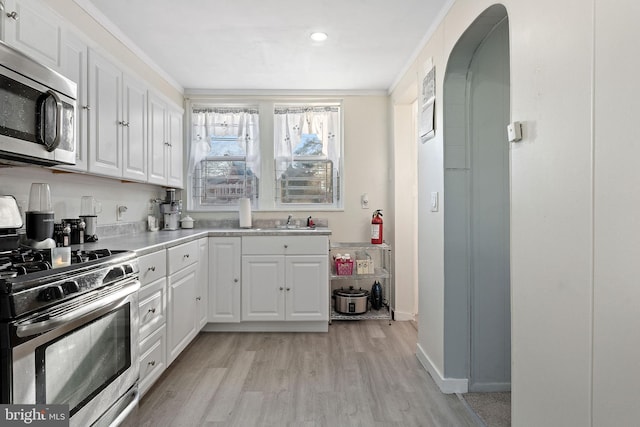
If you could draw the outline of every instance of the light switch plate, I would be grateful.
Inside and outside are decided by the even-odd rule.
[[[431,212],[437,212],[439,207],[439,197],[438,192],[431,192],[430,204],[430,208]]]

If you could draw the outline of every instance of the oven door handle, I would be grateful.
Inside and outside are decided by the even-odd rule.
[[[125,302],[129,296],[140,288],[140,282],[135,280],[110,294],[81,306],[74,310],[39,322],[29,323],[28,321],[23,324],[18,323],[16,327],[16,335],[21,338],[24,338],[44,333],[76,320],[93,312],[99,310],[106,313],[116,308]]]

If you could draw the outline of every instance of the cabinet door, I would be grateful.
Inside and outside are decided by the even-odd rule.
[[[168,139],[167,152],[167,185],[172,187],[183,188],[183,114],[179,111],[169,109],[167,117],[167,123],[168,127],[167,132]]]
[[[110,61],[90,48],[89,53],[89,103],[90,107],[89,118],[89,172],[115,177],[122,177],[122,147],[120,119],[121,113],[122,74],[119,68]]]
[[[193,264],[169,277],[168,282],[168,290],[169,304],[167,328],[168,330],[168,363],[172,362],[197,334],[196,326],[197,318],[195,307],[195,303],[197,290],[197,264]]]
[[[148,182],[163,185],[167,184],[166,159],[165,161],[167,143],[166,134],[166,120],[167,110],[166,103],[150,92],[148,96],[148,136],[149,140],[148,145],[148,150],[149,154],[148,159],[149,163],[148,168]]]
[[[146,86],[141,82],[127,75],[123,75],[123,115],[121,123],[123,134],[123,177],[136,180],[143,181],[147,181],[147,130],[146,126],[147,112],[147,93]]]
[[[88,49],[87,44],[78,36],[70,31],[65,31],[63,41],[63,49],[61,55],[61,74],[77,83],[77,113],[75,123],[76,145],[76,164],[73,166],[60,166],[60,168],[81,171],[87,171],[88,163],[87,143],[88,139],[87,129],[88,121],[87,81]]]
[[[284,262],[284,256],[253,255],[255,256],[242,256],[242,321],[260,321],[285,320],[284,303],[284,283],[285,279]]]
[[[48,7],[44,7],[41,3],[30,0],[8,0],[4,2],[5,8],[2,17],[5,23],[5,42],[32,57],[41,63],[59,71],[60,67],[60,60],[62,33],[62,19]]]
[[[241,265],[241,237],[215,237],[209,239],[209,299],[208,322],[241,322],[241,285],[240,281]]]
[[[208,261],[209,245],[208,238],[203,238],[198,241],[198,247],[199,251],[198,256],[198,284],[196,298],[197,324],[197,331],[201,330],[207,323],[208,313],[209,275],[209,265]]]
[[[328,257],[324,255],[306,255],[302,256],[286,256],[286,305],[286,320],[297,321],[313,321],[328,320]]]

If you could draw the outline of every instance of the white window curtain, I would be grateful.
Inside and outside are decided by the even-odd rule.
[[[277,165],[276,169],[285,168],[286,163],[293,161],[295,156],[294,152],[300,143],[302,135],[315,133],[322,144],[322,154],[314,154],[332,161],[334,165],[339,165],[341,152],[340,135],[340,110],[338,106],[280,106],[275,108],[274,139],[274,148]]]
[[[257,108],[229,107],[207,107],[201,108],[194,106],[192,110],[192,139],[190,147],[189,164],[189,171],[193,172],[197,165],[210,154],[212,149],[211,144],[212,138],[219,137],[237,137],[238,148],[239,152],[246,156],[247,163],[251,165],[252,172],[259,178],[260,174],[259,120]],[[226,155],[235,155],[233,152]]]

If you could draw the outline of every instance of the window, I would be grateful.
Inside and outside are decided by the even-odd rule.
[[[257,207],[260,169],[259,143],[259,118],[257,108],[235,108],[231,107],[201,108],[195,106],[192,110],[192,137],[189,169],[192,182],[192,209],[238,207],[240,198],[250,198],[253,206]]]
[[[342,208],[341,190],[343,173],[342,156],[341,102],[337,101],[311,102],[292,97],[281,103],[265,98],[241,101],[200,97],[187,103],[190,113],[188,159],[188,209],[195,211],[237,211],[240,198],[250,198],[253,210],[281,210],[285,211],[308,210],[333,210]]]
[[[337,207],[339,203],[341,145],[340,140],[340,105],[311,106],[307,105],[275,106],[274,114],[275,192],[277,204],[281,206],[302,205],[321,205]]]

